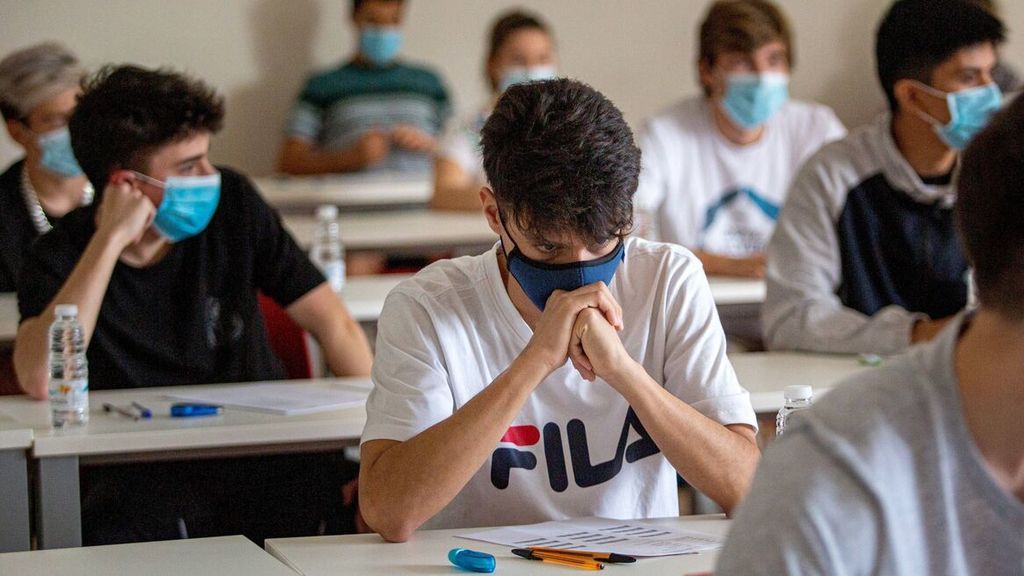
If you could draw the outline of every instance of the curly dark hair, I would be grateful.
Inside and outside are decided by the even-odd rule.
[[[182,140],[198,133],[216,133],[222,126],[225,112],[223,98],[204,82],[167,70],[150,70],[134,66],[106,66],[85,82],[77,107],[69,122],[72,146],[77,160],[97,191],[103,190],[114,169],[132,167],[140,169],[145,158],[159,147]]]
[[[633,224],[632,198],[637,188],[640,168],[640,151],[635,144],[632,131],[615,105],[594,88],[575,80],[559,79],[511,86],[500,99],[481,132],[485,172],[505,221],[514,220],[518,227],[540,235],[571,233],[583,239],[598,242],[627,235]]]
[[[960,237],[972,266],[979,299],[982,305],[1014,321],[1024,320],[1024,234],[1024,98],[1018,97],[1006,108],[993,117],[987,126],[971,142],[963,153],[957,184],[958,196],[955,212]]]

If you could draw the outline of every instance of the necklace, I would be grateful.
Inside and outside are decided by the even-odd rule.
[[[44,234],[48,232],[52,229],[52,225],[46,216],[44,211],[39,201],[37,193],[31,183],[26,166],[22,171],[21,178],[21,184],[24,201],[33,225],[40,234]],[[83,188],[83,194],[80,206],[86,206],[92,203],[94,196],[94,188],[88,180]]]

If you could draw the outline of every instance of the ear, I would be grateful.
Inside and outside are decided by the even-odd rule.
[[[714,92],[713,85],[714,81],[711,62],[707,59],[702,59],[698,61],[698,80],[705,94]]]
[[[496,235],[503,236],[504,230],[499,216],[496,198],[492,190],[486,186],[482,186],[479,192],[479,195],[485,217],[490,228]]]
[[[27,129],[27,128],[21,121],[12,119],[6,119],[5,122],[7,132],[11,139],[22,147],[27,149],[31,144],[34,139]]]

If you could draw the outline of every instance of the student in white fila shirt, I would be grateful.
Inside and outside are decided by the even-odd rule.
[[[439,528],[525,523],[590,515],[631,518],[678,515],[676,472],[729,511],[744,495],[759,455],[755,442],[756,422],[747,392],[740,386],[725,353],[725,339],[700,262],[684,248],[626,237],[632,225],[632,197],[638,180],[640,153],[618,108],[591,87],[566,79],[515,85],[503,95],[482,131],[484,164],[490,186],[480,190],[485,216],[500,241],[486,254],[435,263],[390,293],[380,319],[373,378],[362,442],[360,506],[368,524],[388,540],[404,541],[420,526]]]
[[[788,100],[788,83],[794,57],[789,26],[781,10],[771,2],[760,0],[723,0],[714,2],[700,28],[698,69],[703,95],[685,99],[650,120],[641,141],[643,168],[636,200],[642,234],[647,238],[676,243],[694,250],[709,275],[761,277],[764,272],[764,251],[793,175],[802,163],[825,143],[843,137],[845,130],[830,108],[819,104]]]

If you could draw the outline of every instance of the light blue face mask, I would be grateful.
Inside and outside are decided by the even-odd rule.
[[[38,136],[37,143],[41,151],[41,166],[47,170],[59,176],[70,178],[82,175],[83,171],[74,156],[68,128],[65,126]]]
[[[535,81],[551,80],[557,78],[557,70],[555,66],[549,65],[542,65],[529,67],[523,66],[516,66],[507,68],[501,75],[498,87],[499,91],[503,92],[513,85]]]
[[[207,227],[213,216],[219,203],[221,184],[221,173],[204,176],[183,176],[169,177],[163,182],[137,172],[135,174],[144,180],[164,189],[163,198],[154,218],[153,225],[158,232],[173,242],[178,242],[199,234]]]
[[[950,115],[950,123],[944,124],[922,111],[917,114],[930,124],[940,138],[952,149],[963,150],[970,141],[987,123],[991,115],[997,111],[1002,103],[1002,93],[995,83],[948,93],[944,92],[920,82],[915,82],[931,94],[945,99]]]
[[[401,47],[403,39],[402,31],[396,27],[365,26],[360,32],[360,51],[373,65],[382,66],[388,64],[396,58]]]
[[[728,75],[725,95],[721,104],[722,108],[733,122],[742,129],[750,130],[762,125],[779,110],[789,97],[788,88],[789,76],[782,73],[738,73]]]

